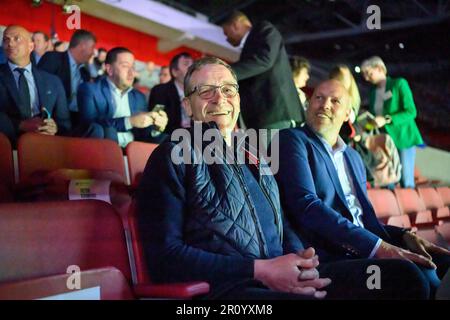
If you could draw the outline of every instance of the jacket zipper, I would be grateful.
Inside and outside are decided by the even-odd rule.
[[[241,168],[240,168],[235,164],[232,165],[238,176],[238,179],[242,189],[244,192],[245,199],[249,208],[254,222],[259,243],[260,252],[263,258],[267,258],[267,255],[263,246],[262,236],[260,232],[260,228],[258,226],[257,219],[254,212],[253,207],[250,202],[248,195],[249,195],[247,189],[246,189],[243,181],[242,180],[242,175]]]
[[[283,228],[280,228],[280,224],[278,212],[269,195],[262,183],[262,178],[260,174],[260,186],[263,191],[263,192],[271,206],[274,214],[275,222],[276,225],[279,231],[280,238],[281,244],[283,240]]]

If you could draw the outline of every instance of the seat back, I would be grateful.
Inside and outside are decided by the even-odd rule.
[[[26,133],[19,138],[18,145],[18,156],[19,176],[21,181],[36,172],[43,171],[52,171],[60,169],[84,169],[94,171],[109,171],[117,174],[122,178],[121,182],[126,183],[126,177],[122,151],[118,144],[113,141],[104,139],[87,139],[44,135],[31,133]]]
[[[402,214],[406,214],[411,216],[411,220],[413,223],[413,225],[425,225],[433,223],[433,218],[431,210],[427,210],[422,200],[419,196],[416,190],[407,188],[403,189],[396,188],[394,191]]]
[[[82,271],[78,274],[79,278],[79,287],[68,287],[67,283],[76,283],[71,281],[72,274],[64,274],[28,280],[18,281],[0,284],[0,300],[33,300],[37,299],[54,300],[127,300],[135,298],[127,281],[119,270],[112,267]]]
[[[12,148],[10,142],[6,136],[0,133],[0,171],[1,183],[8,188],[13,186],[14,182],[14,172],[13,163]]]
[[[446,206],[450,206],[450,187],[437,187],[436,190],[440,196],[442,200],[444,205]]]
[[[68,267],[75,265],[79,267],[81,271],[98,268],[109,267],[116,267],[131,282],[130,268],[122,223],[121,219],[112,206],[102,201],[90,200],[70,201],[0,204],[0,282],[24,280],[67,273]]]
[[[401,215],[400,209],[394,194],[390,190],[384,189],[368,189],[368,196],[371,203],[374,208],[377,218],[383,222],[383,223],[387,223],[390,217],[399,216]]]
[[[128,219],[128,226],[130,234],[134,257],[136,277],[136,284],[151,283],[148,271],[147,263],[145,259],[144,252],[142,244],[138,225],[137,216],[136,204],[133,200],[129,208]]]
[[[420,197],[424,203],[425,207],[433,212],[435,219],[439,220],[440,219],[446,219],[450,218],[450,211],[448,207],[444,205],[444,203],[441,197],[436,189],[429,187],[425,188],[418,188],[417,190]]]
[[[0,202],[11,202],[14,200],[12,192],[12,188],[14,184],[14,170],[13,163],[12,148],[10,142],[6,136],[0,133],[0,178]]]
[[[128,144],[125,150],[126,155],[128,159],[128,165],[131,183],[131,186],[137,187],[141,176],[144,170],[151,153],[155,150],[158,145],[156,144],[140,142],[135,141]]]

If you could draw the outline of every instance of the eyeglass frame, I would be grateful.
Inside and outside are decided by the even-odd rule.
[[[222,89],[224,86],[228,86],[230,85],[236,88],[236,93],[232,96],[228,98],[232,98],[236,96],[239,92],[239,85],[236,83],[226,83],[219,86],[213,85],[203,84],[205,85],[198,85],[194,87],[192,91],[185,96],[186,98],[189,97],[196,92],[199,94],[200,98],[201,97],[199,93],[198,93],[198,89],[203,86],[212,87],[214,87],[214,93],[212,97],[210,98],[214,97],[214,95],[217,89],[220,89],[223,95]],[[207,99],[206,97],[205,99]]]

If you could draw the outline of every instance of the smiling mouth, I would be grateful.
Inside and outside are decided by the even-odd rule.
[[[225,110],[221,111],[215,111],[209,112],[206,114],[214,116],[223,115],[227,115],[231,114],[232,111],[230,110],[228,111]]]
[[[315,115],[319,118],[327,119],[331,119],[332,118],[328,115],[324,113],[318,113]]]

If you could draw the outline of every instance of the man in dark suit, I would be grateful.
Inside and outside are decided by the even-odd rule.
[[[167,116],[164,111],[148,112],[144,95],[132,87],[135,76],[134,63],[134,56],[128,48],[118,47],[112,49],[107,53],[105,64],[107,76],[94,83],[84,83],[80,85],[78,92],[78,104],[80,112],[81,126],[85,131],[80,135],[96,138],[106,138],[118,142],[121,147],[125,147],[129,142],[135,140],[159,143],[165,136],[162,132],[167,124]]]
[[[0,131],[7,135],[14,144],[21,132],[35,132],[52,135],[57,134],[67,134],[71,127],[70,119],[63,88],[61,82],[57,77],[33,67],[30,60],[30,55],[33,49],[33,44],[30,33],[24,28],[20,26],[8,26],[3,35],[3,44],[8,61],[7,63],[0,65]]]
[[[94,35],[88,31],[80,29],[75,31],[70,40],[69,49],[65,52],[58,52],[54,51],[46,53],[39,61],[38,68],[48,72],[57,76],[61,79],[65,89],[68,107],[71,113],[72,122],[74,126],[78,124],[78,119],[77,92],[79,84],[90,80],[90,75],[88,70],[85,66],[94,53],[96,39]]]
[[[149,107],[151,111],[157,104],[164,105],[169,119],[166,131],[170,135],[175,129],[190,127],[190,118],[183,109],[181,102],[184,97],[184,78],[189,67],[193,63],[193,59],[191,55],[185,52],[183,52],[173,57],[170,63],[170,71],[172,78],[170,81],[164,84],[160,84],[152,88],[149,99]]]
[[[41,31],[36,31],[35,33],[34,31],[32,38],[34,45],[34,49],[31,55],[31,61],[34,66],[38,64],[43,55],[47,52],[49,47],[50,39],[48,35]]]
[[[234,12],[222,25],[224,33],[227,37],[227,41],[234,46],[240,46],[242,50],[239,61],[233,64],[232,67],[238,78],[243,108],[242,113],[243,119],[247,128],[262,129],[279,129],[293,127],[297,123],[303,122],[300,101],[293,80],[290,65],[281,34],[273,25],[266,21],[253,26],[248,18],[241,12]]]
[[[306,125],[300,128],[281,130],[279,140],[280,146],[279,151],[280,157],[279,170],[276,176],[280,191],[282,204],[287,216],[291,221],[304,242],[315,247],[322,261],[336,261],[355,258],[400,259],[416,263],[428,279],[433,290],[437,288],[439,281],[434,270],[437,264],[439,275],[444,275],[450,264],[450,252],[418,237],[405,229],[380,224],[367,196],[365,168],[361,159],[357,152],[345,144],[339,134],[343,122],[348,120],[351,109],[349,95],[341,83],[334,80],[328,80],[319,85],[314,92],[307,110]]]

